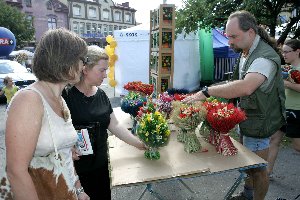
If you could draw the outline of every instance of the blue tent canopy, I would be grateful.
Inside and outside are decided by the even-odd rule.
[[[221,33],[218,31],[219,30],[213,29],[213,47],[214,57],[217,58],[236,58],[240,55],[237,53],[236,53],[230,48],[229,47],[228,43],[228,39]]]

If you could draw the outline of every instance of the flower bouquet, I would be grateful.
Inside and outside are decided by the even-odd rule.
[[[165,117],[167,119],[169,119],[171,111],[172,111],[172,102],[174,99],[174,97],[170,95],[166,92],[163,92],[165,93],[160,94],[158,98],[157,102],[159,106],[158,111],[162,113]]]
[[[246,118],[245,112],[236,107],[231,103],[226,103],[217,101],[213,103],[207,103],[206,107],[208,108],[207,116],[206,119],[213,131],[213,133],[209,139],[210,143],[215,145],[217,152],[221,154],[226,156],[233,155],[237,154],[237,148],[233,144],[229,136],[229,131],[235,127],[235,125],[245,120]]]
[[[20,53],[16,56],[15,60],[21,64],[25,65],[24,64],[27,59],[28,61],[28,57],[26,53]]]
[[[158,148],[166,145],[168,141],[170,135],[170,131],[169,129],[166,121],[160,112],[156,111],[153,113],[147,113],[143,114],[139,122],[137,129],[137,133],[138,137],[149,147],[148,151],[147,149],[144,154],[145,158],[152,160],[157,160],[160,158],[160,154],[158,150]]]
[[[295,83],[299,84],[300,82],[300,71],[298,70],[290,70],[289,73],[290,80],[291,80]]]
[[[134,81],[132,82],[128,82],[128,83],[124,85],[124,89],[128,90],[129,91],[134,91],[138,93],[139,93],[144,96],[149,95],[151,95],[152,94],[154,89],[152,84],[147,84],[143,83],[140,81]]]
[[[177,140],[184,143],[184,150],[189,153],[196,152],[201,149],[201,145],[195,133],[195,130],[200,123],[200,122],[205,120],[206,112],[207,114],[205,107],[203,107],[201,102],[196,102],[192,104],[185,104],[181,102],[177,101],[175,101],[171,104],[173,105],[173,110],[171,116],[171,118],[176,126],[180,128],[180,132],[177,136]]]

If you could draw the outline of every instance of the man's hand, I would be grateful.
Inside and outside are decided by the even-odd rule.
[[[206,96],[200,91],[192,95],[188,96],[184,99],[181,101],[184,103],[191,103],[195,101],[205,100],[206,98]]]

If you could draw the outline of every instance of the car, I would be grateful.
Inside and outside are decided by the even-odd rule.
[[[7,60],[0,60],[0,91],[5,86],[3,82],[4,78],[7,76],[11,77],[13,80],[14,84],[20,88],[23,88],[33,83],[37,80],[36,76],[29,71],[31,70],[26,69],[24,66],[19,63],[15,61]],[[1,100],[5,99],[5,97],[6,96],[2,95],[0,97]]]

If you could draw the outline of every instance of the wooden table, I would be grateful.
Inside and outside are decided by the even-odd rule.
[[[208,152],[186,153],[182,143],[177,142],[176,138],[178,130],[174,130],[171,134],[169,144],[159,150],[161,156],[159,160],[149,160],[144,157],[144,152],[137,149],[125,143],[114,136],[109,136],[109,153],[111,168],[111,183],[112,187],[125,185],[140,184],[148,184],[152,182],[170,179],[200,176],[204,174],[210,174],[224,172],[230,170],[242,170],[264,166],[267,162],[255,154],[236,141],[232,139],[232,141],[238,150],[238,154],[234,156],[223,156],[217,153],[214,146],[208,143],[200,136],[198,137],[202,147],[208,150]],[[124,113],[120,108],[115,108],[114,112],[120,122],[128,128],[131,128],[132,121],[129,114]]]

